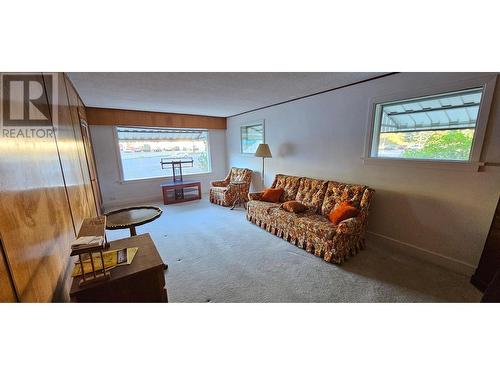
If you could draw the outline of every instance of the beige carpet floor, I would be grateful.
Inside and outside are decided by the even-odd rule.
[[[406,256],[393,254],[368,242],[366,249],[340,266],[328,263],[302,250],[248,222],[242,208],[231,211],[227,208],[211,204],[204,200],[165,206],[157,203],[164,211],[163,215],[156,221],[137,228],[137,232],[151,234],[164,261],[170,266],[165,275],[170,302],[478,302],[482,295],[469,283],[468,278],[438,266]],[[129,236],[128,230],[107,231],[110,240]]]

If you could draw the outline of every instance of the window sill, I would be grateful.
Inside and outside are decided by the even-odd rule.
[[[130,184],[146,182],[164,181],[167,179],[172,179],[172,176],[164,176],[162,177],[154,177],[137,179],[129,180],[120,180],[118,181],[119,183],[124,185],[126,184]],[[204,176],[210,175],[213,173],[211,172],[204,172],[206,173],[189,174],[185,174],[184,173],[183,178],[190,179],[191,177]]]
[[[486,163],[480,162],[445,161],[443,160],[422,160],[414,159],[416,160],[391,158],[378,158],[366,157],[361,159],[365,165],[387,166],[404,167],[410,167],[447,170],[462,171],[478,172],[480,168]]]

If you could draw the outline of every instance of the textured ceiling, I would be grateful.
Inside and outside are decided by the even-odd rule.
[[[384,73],[351,73],[347,72],[337,73],[291,73],[286,72],[272,73],[140,73],[93,73],[75,72],[68,74],[78,91],[86,106],[191,114],[227,117],[243,112],[312,94],[381,75]]]

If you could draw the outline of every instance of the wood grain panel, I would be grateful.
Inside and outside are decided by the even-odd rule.
[[[221,117],[217,117],[193,115],[153,112],[125,110],[115,109],[86,107],[86,109],[89,125],[111,125],[161,127],[194,128],[213,129],[226,129],[226,119]]]
[[[82,170],[79,152],[79,146],[82,142],[79,127],[75,133],[68,96],[66,90],[64,75],[58,72],[57,77],[57,98],[53,98],[49,89],[48,94],[48,99],[52,106],[53,111],[57,111],[57,130],[55,133],[60,158],[74,226],[75,234],[77,233],[84,219],[94,214],[89,206],[94,204],[93,199],[89,201],[87,195],[86,186],[90,186],[90,178]],[[47,75],[43,74],[46,80]]]
[[[20,301],[51,301],[62,283],[69,256],[70,244],[75,235],[55,137],[18,137],[16,138],[3,138],[0,143],[0,227],[5,255],[11,267],[13,279]],[[3,105],[10,105],[5,97]],[[44,79],[39,74],[40,80]]]
[[[10,276],[6,260],[4,255],[4,251],[0,237],[0,302],[17,302],[17,298],[15,292],[13,283]]]
[[[96,215],[101,215],[103,212],[102,196],[100,191],[100,187],[98,179],[97,170],[93,148],[91,141],[90,128],[88,124],[85,107],[75,88],[69,79],[65,76],[70,99],[70,103],[73,110],[77,106],[77,115],[83,142],[82,147],[82,152],[84,152],[86,164],[90,175],[90,182],[97,212]]]
[[[91,132],[90,127],[88,123],[85,106],[78,95],[78,111],[80,118],[81,129],[85,148],[87,157],[87,161],[89,166],[91,178],[91,182],[93,189],[96,205],[98,211],[98,215],[102,215],[104,211],[103,208],[103,203],[99,180],[98,178],[97,167],[95,156],[91,139]]]
[[[89,210],[89,216],[96,216],[98,209],[96,206],[96,202],[92,185],[92,181],[94,177],[87,158],[84,135],[81,128],[81,123],[78,99],[79,101],[78,95],[71,83],[64,75],[63,79],[65,80],[68,97],[69,101],[71,117],[76,140],[76,147],[78,152],[81,172],[83,176],[85,192],[87,198]],[[78,230],[79,226],[76,229]]]
[[[103,204],[97,172],[94,154],[91,139],[90,131],[89,127],[86,122],[82,120],[81,125],[81,130],[86,153],[87,157],[87,161],[91,172],[91,182],[93,194],[95,201],[95,205],[97,209],[97,215],[103,215]]]

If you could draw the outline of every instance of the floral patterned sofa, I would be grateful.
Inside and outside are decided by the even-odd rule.
[[[364,239],[370,202],[374,194],[374,190],[362,185],[355,185],[338,182],[277,174],[271,188],[284,188],[279,204],[261,201],[262,193],[249,193],[249,201],[247,205],[247,219],[262,228],[317,256],[322,257],[326,262],[341,263],[350,256],[354,255],[364,247]],[[327,215],[336,204],[347,200],[361,211],[358,217],[345,220],[335,225],[328,220]],[[281,203],[290,200],[297,200],[308,206],[308,210],[300,214],[290,213],[280,208]]]
[[[236,168],[234,166],[224,180],[211,182],[211,187],[209,193],[209,198],[210,202],[224,206],[229,206],[233,204],[237,197],[238,189],[241,189],[242,197],[247,197],[252,178],[252,170],[245,168]],[[244,185],[239,187],[231,184],[233,182],[247,182]]]

